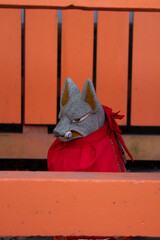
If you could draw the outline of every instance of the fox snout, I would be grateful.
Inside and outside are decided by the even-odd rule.
[[[64,141],[68,141],[74,139],[83,137],[83,135],[77,131],[73,130],[70,130],[66,131],[63,135],[61,134],[58,133],[60,132],[54,131],[53,132],[54,137],[59,138],[59,140]]]
[[[82,137],[82,134],[78,131],[75,129],[74,128],[72,124],[71,124],[69,119],[66,116],[62,118],[54,129],[53,132],[54,137],[59,138],[59,140],[63,141],[67,141],[73,139],[73,138],[77,138]]]
[[[63,135],[61,136],[58,131],[54,130],[53,129],[53,134],[55,138],[59,137],[63,137]]]
[[[65,134],[61,135],[60,134],[60,133],[54,130],[53,133],[53,135],[57,138],[58,137],[59,138],[63,138],[68,139],[72,138],[73,135],[71,131],[67,131]]]
[[[67,133],[67,129],[65,128],[69,128],[70,123],[69,125],[69,119],[67,117],[63,117],[59,122],[55,128],[54,127],[53,134],[54,136],[60,138],[64,138],[65,136],[66,131]]]

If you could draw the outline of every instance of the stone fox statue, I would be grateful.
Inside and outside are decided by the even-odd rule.
[[[57,138],[48,151],[48,171],[77,171],[86,172],[84,171],[93,172],[124,172],[126,159],[125,160],[124,150],[126,151],[132,160],[133,160],[120,134],[121,132],[115,120],[116,119],[121,119],[123,116],[117,113],[113,113],[111,109],[105,106],[102,106],[97,98],[91,79],[86,80],[82,93],[71,79],[67,78],[65,81],[61,97],[60,105],[61,109],[59,115],[60,120],[53,132],[54,136]]]

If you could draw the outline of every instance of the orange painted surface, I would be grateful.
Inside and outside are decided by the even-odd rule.
[[[78,10],[66,10],[62,12],[62,56],[61,63],[62,63],[61,70],[61,89],[63,86],[64,80],[69,77],[76,83],[78,87],[82,90],[85,80],[89,78],[92,79],[93,67],[93,29],[94,13],[92,10],[91,12]]]
[[[158,173],[106,173],[75,173],[31,172],[0,172],[0,187],[1,191],[0,204],[0,211],[1,215],[0,222],[0,236],[43,236],[64,235],[87,236],[91,235],[97,236],[149,236],[156,237],[160,236],[160,230],[159,226],[160,218],[160,211],[159,207],[160,197],[160,174]]]
[[[128,73],[128,51],[129,29],[129,12],[98,12],[98,21],[97,44],[97,68],[96,89],[97,95],[101,103],[110,107],[115,111],[119,111],[126,116],[127,112],[127,95]],[[126,117],[118,123],[120,124],[126,124]]]
[[[160,10],[160,4],[159,0],[140,0],[142,1],[136,0],[120,0],[122,1],[116,0],[109,1],[103,0],[99,1],[95,0],[87,0],[89,1],[83,0],[75,0],[77,1],[67,0],[56,1],[48,0],[40,0],[42,1],[36,0],[0,0],[0,5],[2,6],[17,7],[29,7],[58,8],[74,8],[81,8],[94,9],[98,8],[102,9],[131,10],[149,10],[155,11]]]
[[[21,123],[21,10],[5,9],[0,9],[0,123]]]
[[[131,124],[133,125],[156,126],[160,126],[160,113],[159,109],[160,103],[160,91],[159,93],[160,85],[160,24],[160,13],[134,13],[134,21],[133,44],[133,59],[132,82],[132,97],[131,104],[132,102],[131,111]]]
[[[25,124],[56,124],[57,95],[57,10],[26,10],[25,13]]]

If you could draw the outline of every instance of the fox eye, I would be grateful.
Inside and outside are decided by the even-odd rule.
[[[88,113],[80,118],[73,119],[71,122],[74,123],[78,123],[84,120],[89,116],[91,112]]]
[[[72,123],[75,123],[80,122],[80,118],[76,118],[78,119],[74,119],[73,118]]]

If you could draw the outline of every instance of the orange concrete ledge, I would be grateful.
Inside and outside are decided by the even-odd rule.
[[[69,235],[84,236],[94,235],[101,236],[114,236],[118,235],[123,236],[151,236],[156,237],[160,236],[160,174],[158,173],[100,173],[79,173],[27,172],[0,172],[0,236],[33,236],[37,235],[42,236],[62,235],[69,236]]]
[[[3,7],[16,7],[25,8],[23,7],[32,8],[68,8],[73,9],[71,8],[86,9],[99,9],[106,10],[104,9],[113,10],[117,10],[138,11],[160,11],[160,1],[158,0],[140,0],[142,1],[136,0],[98,0],[100,1],[94,0],[60,0],[9,0],[0,0],[0,6]]]

